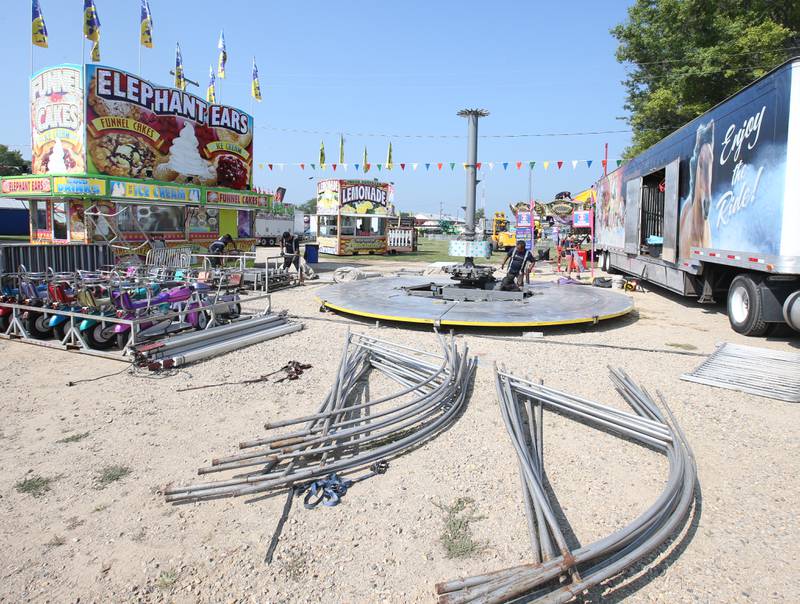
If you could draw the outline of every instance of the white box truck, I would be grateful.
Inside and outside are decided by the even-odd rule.
[[[601,268],[621,271],[686,296],[696,296],[701,303],[726,298],[731,328],[745,335],[764,335],[785,323],[800,332],[800,112],[800,57],[781,65],[598,181],[595,220],[596,245]]]
[[[280,244],[280,238],[283,232],[287,231],[291,233],[295,233],[295,220],[293,215],[276,215],[266,212],[257,212],[255,218],[254,232],[259,246],[275,246]]]

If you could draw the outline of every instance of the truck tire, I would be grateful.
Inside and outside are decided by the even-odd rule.
[[[800,331],[800,289],[790,294],[785,301],[783,307],[783,315],[787,325],[796,331]]]
[[[276,244],[275,238],[269,238],[267,241],[267,245],[271,247],[274,247]]]
[[[757,283],[750,275],[742,274],[735,277],[732,281],[728,292],[727,307],[729,321],[733,330],[743,335],[750,336],[762,336],[767,332],[769,325],[763,319],[763,306],[760,289]]]
[[[269,244],[268,243],[267,239],[262,237],[262,238],[259,239],[259,246],[264,247],[265,247]]]

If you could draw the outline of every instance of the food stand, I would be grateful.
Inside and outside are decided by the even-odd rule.
[[[5,177],[0,181],[0,196],[27,200],[30,209],[31,243],[48,244],[86,243],[112,239],[145,250],[153,235],[171,245],[192,243],[204,247],[222,234],[231,233],[241,247],[254,243],[254,220],[256,211],[290,216],[294,209],[274,201],[273,194],[252,190],[253,117],[233,107],[208,103],[199,97],[173,88],[162,87],[126,72],[105,66],[64,64],[42,70],[31,77],[32,175]]]
[[[317,239],[321,253],[336,255],[356,255],[360,253],[383,254],[387,252],[387,222],[395,213],[390,199],[391,193],[391,184],[367,180],[345,180],[329,179],[318,182],[317,219]]]

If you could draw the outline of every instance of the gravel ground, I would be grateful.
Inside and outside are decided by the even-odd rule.
[[[623,408],[610,384],[606,365],[619,366],[651,391],[662,390],[685,431],[697,457],[701,494],[690,521],[668,546],[647,561],[584,597],[585,601],[676,602],[792,602],[800,589],[796,511],[800,490],[798,474],[800,406],[678,380],[702,360],[685,352],[710,354],[716,342],[727,341],[797,351],[798,339],[743,338],[732,332],[720,307],[702,307],[662,292],[633,293],[637,309],[631,316],[592,328],[553,328],[540,338],[521,337],[518,331],[459,334],[481,361],[465,414],[448,430],[419,449],[393,461],[387,474],[353,486],[337,508],[306,510],[295,502],[271,566],[262,559],[285,500],[283,494],[251,504],[241,498],[180,506],[165,505],[161,492],[167,484],[191,481],[212,457],[235,451],[237,441],[260,435],[264,421],[304,414],[314,410],[332,382],[347,326],[396,342],[432,350],[437,346],[429,331],[373,325],[319,312],[318,284],[274,293],[274,306],[304,318],[305,330],[197,364],[168,377],[121,374],[69,387],[65,383],[121,371],[120,363],[0,340],[0,382],[6,394],[0,402],[0,602],[316,602],[432,602],[435,582],[512,565],[530,559],[516,460],[498,411],[491,373],[492,362],[503,362],[516,372],[544,378],[547,384]],[[660,455],[553,415],[545,415],[545,466],[574,540],[585,544],[622,526],[650,505],[663,486],[667,464]],[[467,558],[449,559],[441,542],[446,507],[459,497],[472,497],[479,519],[471,524],[477,550]],[[294,359],[315,365],[297,381],[175,392],[181,387],[254,378]],[[53,480],[39,497],[16,490],[15,485],[36,475]],[[115,464],[131,472],[103,485],[103,470]],[[375,269],[388,272],[404,265],[380,262]],[[616,348],[578,347],[569,343],[612,345]],[[632,351],[624,347],[654,348],[661,352]],[[71,443],[57,441],[89,433]]]

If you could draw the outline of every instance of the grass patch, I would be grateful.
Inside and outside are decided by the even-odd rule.
[[[690,344],[681,343],[677,343],[667,342],[666,345],[670,347],[688,351],[693,351],[699,349],[695,346]]]
[[[417,262],[423,263],[444,262],[463,262],[463,258],[448,255],[449,241],[420,238],[418,242],[418,250],[414,252],[382,255],[364,253],[354,256],[347,256],[343,257],[325,254],[320,254],[321,261],[335,261],[342,262],[361,261],[365,262],[382,261]],[[500,263],[505,256],[505,252],[495,252],[491,260],[481,259],[481,263]]]
[[[15,484],[15,489],[20,493],[28,494],[36,498],[43,496],[46,492],[50,491],[50,484],[56,479],[52,478],[47,478],[36,475],[21,481],[20,481]]]
[[[476,508],[473,498],[459,497],[449,506],[433,502],[438,508],[445,512],[444,529],[440,536],[440,540],[445,549],[447,558],[467,558],[483,550],[486,545],[475,540],[472,535],[471,524],[486,517],[476,514]]]
[[[57,440],[56,443],[63,444],[77,442],[89,436],[90,432],[86,432],[73,434],[64,438]]]
[[[156,581],[156,585],[159,589],[164,590],[168,590],[172,588],[175,584],[177,582],[178,576],[176,572],[171,570],[165,570],[160,573]]]
[[[120,465],[110,465],[102,469],[96,480],[96,488],[102,489],[112,483],[120,480],[130,474],[132,470],[129,467]]]

